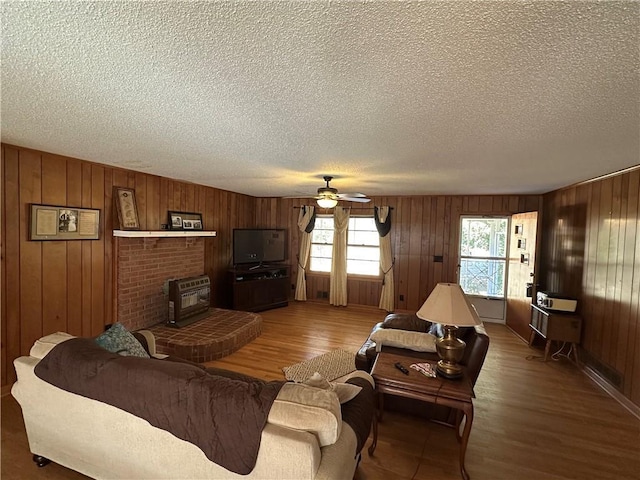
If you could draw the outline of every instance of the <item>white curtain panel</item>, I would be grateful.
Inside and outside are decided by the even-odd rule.
[[[332,264],[330,282],[330,292],[329,299],[331,305],[342,306],[347,306],[347,276],[346,265],[347,235],[350,209],[341,207],[335,207],[334,214],[334,230],[333,247]]]
[[[393,313],[395,305],[394,303],[395,295],[394,279],[393,270],[393,258],[391,246],[391,237],[388,232],[386,235],[380,237],[380,267],[383,274],[383,282],[379,304],[379,308]],[[383,223],[387,220],[390,210],[390,206],[383,206],[378,209],[379,222]]]
[[[298,266],[298,272],[296,281],[295,300],[300,301],[307,301],[306,282],[306,266],[309,261],[309,257],[311,242],[311,232],[307,233],[306,230],[309,222],[313,220],[314,210],[314,206],[307,206],[300,209],[298,221],[298,227],[300,232],[299,241]]]

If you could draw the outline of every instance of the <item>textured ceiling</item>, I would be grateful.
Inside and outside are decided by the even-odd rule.
[[[2,142],[14,144],[257,196],[313,194],[326,173],[337,177],[331,184],[342,192],[360,191],[370,195],[541,193],[640,163],[640,3],[633,1],[358,2],[354,1],[97,2],[2,1]]]

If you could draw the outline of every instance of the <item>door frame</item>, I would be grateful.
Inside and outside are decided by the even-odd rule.
[[[539,286],[539,278],[541,274],[540,270],[542,250],[541,251],[542,237],[542,204],[540,204],[538,209],[524,212],[513,213],[511,217],[518,215],[536,214],[535,242],[533,248],[534,261],[530,267],[532,271],[532,276],[529,283],[532,284],[531,297],[524,297],[529,299],[529,312],[527,324],[530,322],[531,310],[530,304],[534,304]],[[515,320],[508,324],[508,312],[520,309],[519,302],[523,297],[518,296],[513,296],[509,297],[509,290],[508,285],[505,294],[506,307],[505,310],[505,322],[508,328],[518,337],[528,343],[529,336],[524,327],[519,321],[523,319],[522,316],[510,317]],[[511,264],[511,251],[508,258]],[[511,237],[513,232],[509,231],[509,237]],[[509,302],[511,298],[511,305]]]
[[[484,301],[493,302],[498,301],[502,303],[502,318],[498,320],[491,317],[484,317],[478,312],[483,322],[493,323],[506,324],[507,291],[509,275],[509,265],[510,231],[512,223],[512,213],[481,214],[465,213],[458,216],[458,231],[457,250],[458,260],[456,270],[456,281],[460,285],[460,278],[462,254],[461,253],[462,225],[463,218],[488,218],[507,219],[506,244],[505,268],[504,291],[503,297],[488,296],[472,294],[465,294],[471,299],[480,299]]]

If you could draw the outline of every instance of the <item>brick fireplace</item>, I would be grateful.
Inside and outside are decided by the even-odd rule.
[[[114,240],[116,291],[115,298],[117,303],[114,307],[118,321],[129,330],[149,329],[155,335],[158,352],[175,356],[202,363],[226,356],[258,337],[262,330],[262,317],[254,313],[211,308],[208,316],[192,324],[177,329],[166,325],[168,317],[168,280],[203,275],[204,269],[205,238],[201,237],[119,237]]]
[[[116,257],[115,273],[116,281],[116,304],[113,308],[117,315],[117,320],[130,330],[136,330],[146,328],[156,324],[166,322],[168,318],[168,298],[164,290],[167,280],[200,275],[204,274],[204,251],[205,239],[201,237],[173,238],[133,238],[121,237],[115,239],[114,253]]]

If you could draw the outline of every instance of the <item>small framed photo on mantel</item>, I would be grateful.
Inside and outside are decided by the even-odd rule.
[[[188,212],[168,211],[168,222],[170,230],[203,230],[203,225],[202,214],[198,213]]]

